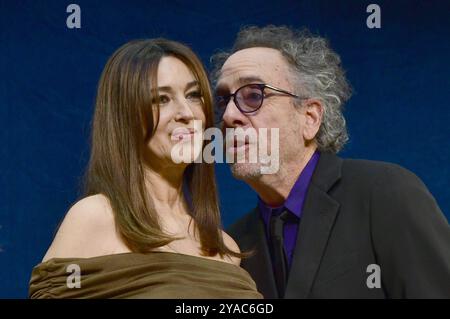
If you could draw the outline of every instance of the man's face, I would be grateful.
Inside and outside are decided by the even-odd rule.
[[[245,130],[251,128],[255,129],[259,135],[259,129],[264,128],[270,129],[279,128],[279,150],[280,168],[287,161],[291,161],[302,154],[304,150],[304,141],[302,133],[302,128],[305,118],[299,107],[294,105],[294,98],[288,95],[271,90],[267,88],[264,91],[265,95],[263,104],[256,112],[248,114],[241,113],[231,98],[226,108],[223,117],[224,128],[241,128]],[[216,95],[223,96],[233,93],[244,85],[254,83],[264,83],[290,92],[295,94],[287,63],[279,51],[271,48],[256,47],[238,51],[229,57],[222,68],[216,89]],[[231,163],[232,174],[237,178],[244,180],[258,178],[261,174],[261,162],[256,163]],[[270,151],[270,134],[269,132],[268,149]]]

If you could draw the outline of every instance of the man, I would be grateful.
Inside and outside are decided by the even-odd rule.
[[[412,172],[393,164],[363,160],[342,159],[335,155],[348,139],[342,108],[350,96],[350,88],[341,66],[339,56],[331,50],[325,39],[284,27],[269,26],[264,28],[246,27],[239,33],[231,52],[218,54],[213,57],[215,68],[213,79],[224,128],[261,129],[279,128],[279,170],[273,174],[261,174],[261,163],[231,163],[232,174],[249,185],[260,195],[257,207],[232,226],[229,231],[243,251],[253,251],[253,256],[243,259],[241,265],[252,275],[260,291],[268,298],[450,298],[450,231],[448,222],[424,184]]]

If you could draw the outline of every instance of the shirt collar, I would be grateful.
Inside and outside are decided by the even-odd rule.
[[[263,202],[261,198],[258,195],[258,207],[264,221],[268,224],[271,216],[281,213],[283,209],[287,209],[297,217],[300,218],[302,211],[304,202],[306,197],[306,193],[315,168],[317,165],[320,156],[320,152],[316,150],[310,159],[305,167],[300,174],[293,186],[288,196],[285,201],[281,206],[277,207],[272,207]]]

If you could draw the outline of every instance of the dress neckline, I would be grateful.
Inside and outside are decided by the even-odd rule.
[[[85,261],[100,259],[115,258],[134,255],[139,256],[147,257],[156,254],[165,254],[168,256],[188,258],[195,260],[214,263],[217,263],[231,266],[232,267],[236,267],[241,270],[244,270],[241,266],[231,263],[223,261],[211,259],[209,258],[180,253],[167,251],[152,251],[147,253],[132,252],[128,252],[109,254],[101,255],[90,257],[54,257],[47,260],[36,265],[35,267],[48,264],[61,262],[74,261],[76,260]]]

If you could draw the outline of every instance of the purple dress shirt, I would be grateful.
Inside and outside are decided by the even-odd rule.
[[[312,176],[321,154],[316,150],[297,179],[283,205],[276,207],[272,207],[266,204],[258,196],[258,207],[265,225],[267,239],[269,240],[269,224],[271,216],[280,214],[285,209],[291,212],[295,217],[292,222],[286,222],[284,226],[284,246],[288,262],[288,267],[290,268],[297,238],[300,220],[306,195],[310,182]]]

